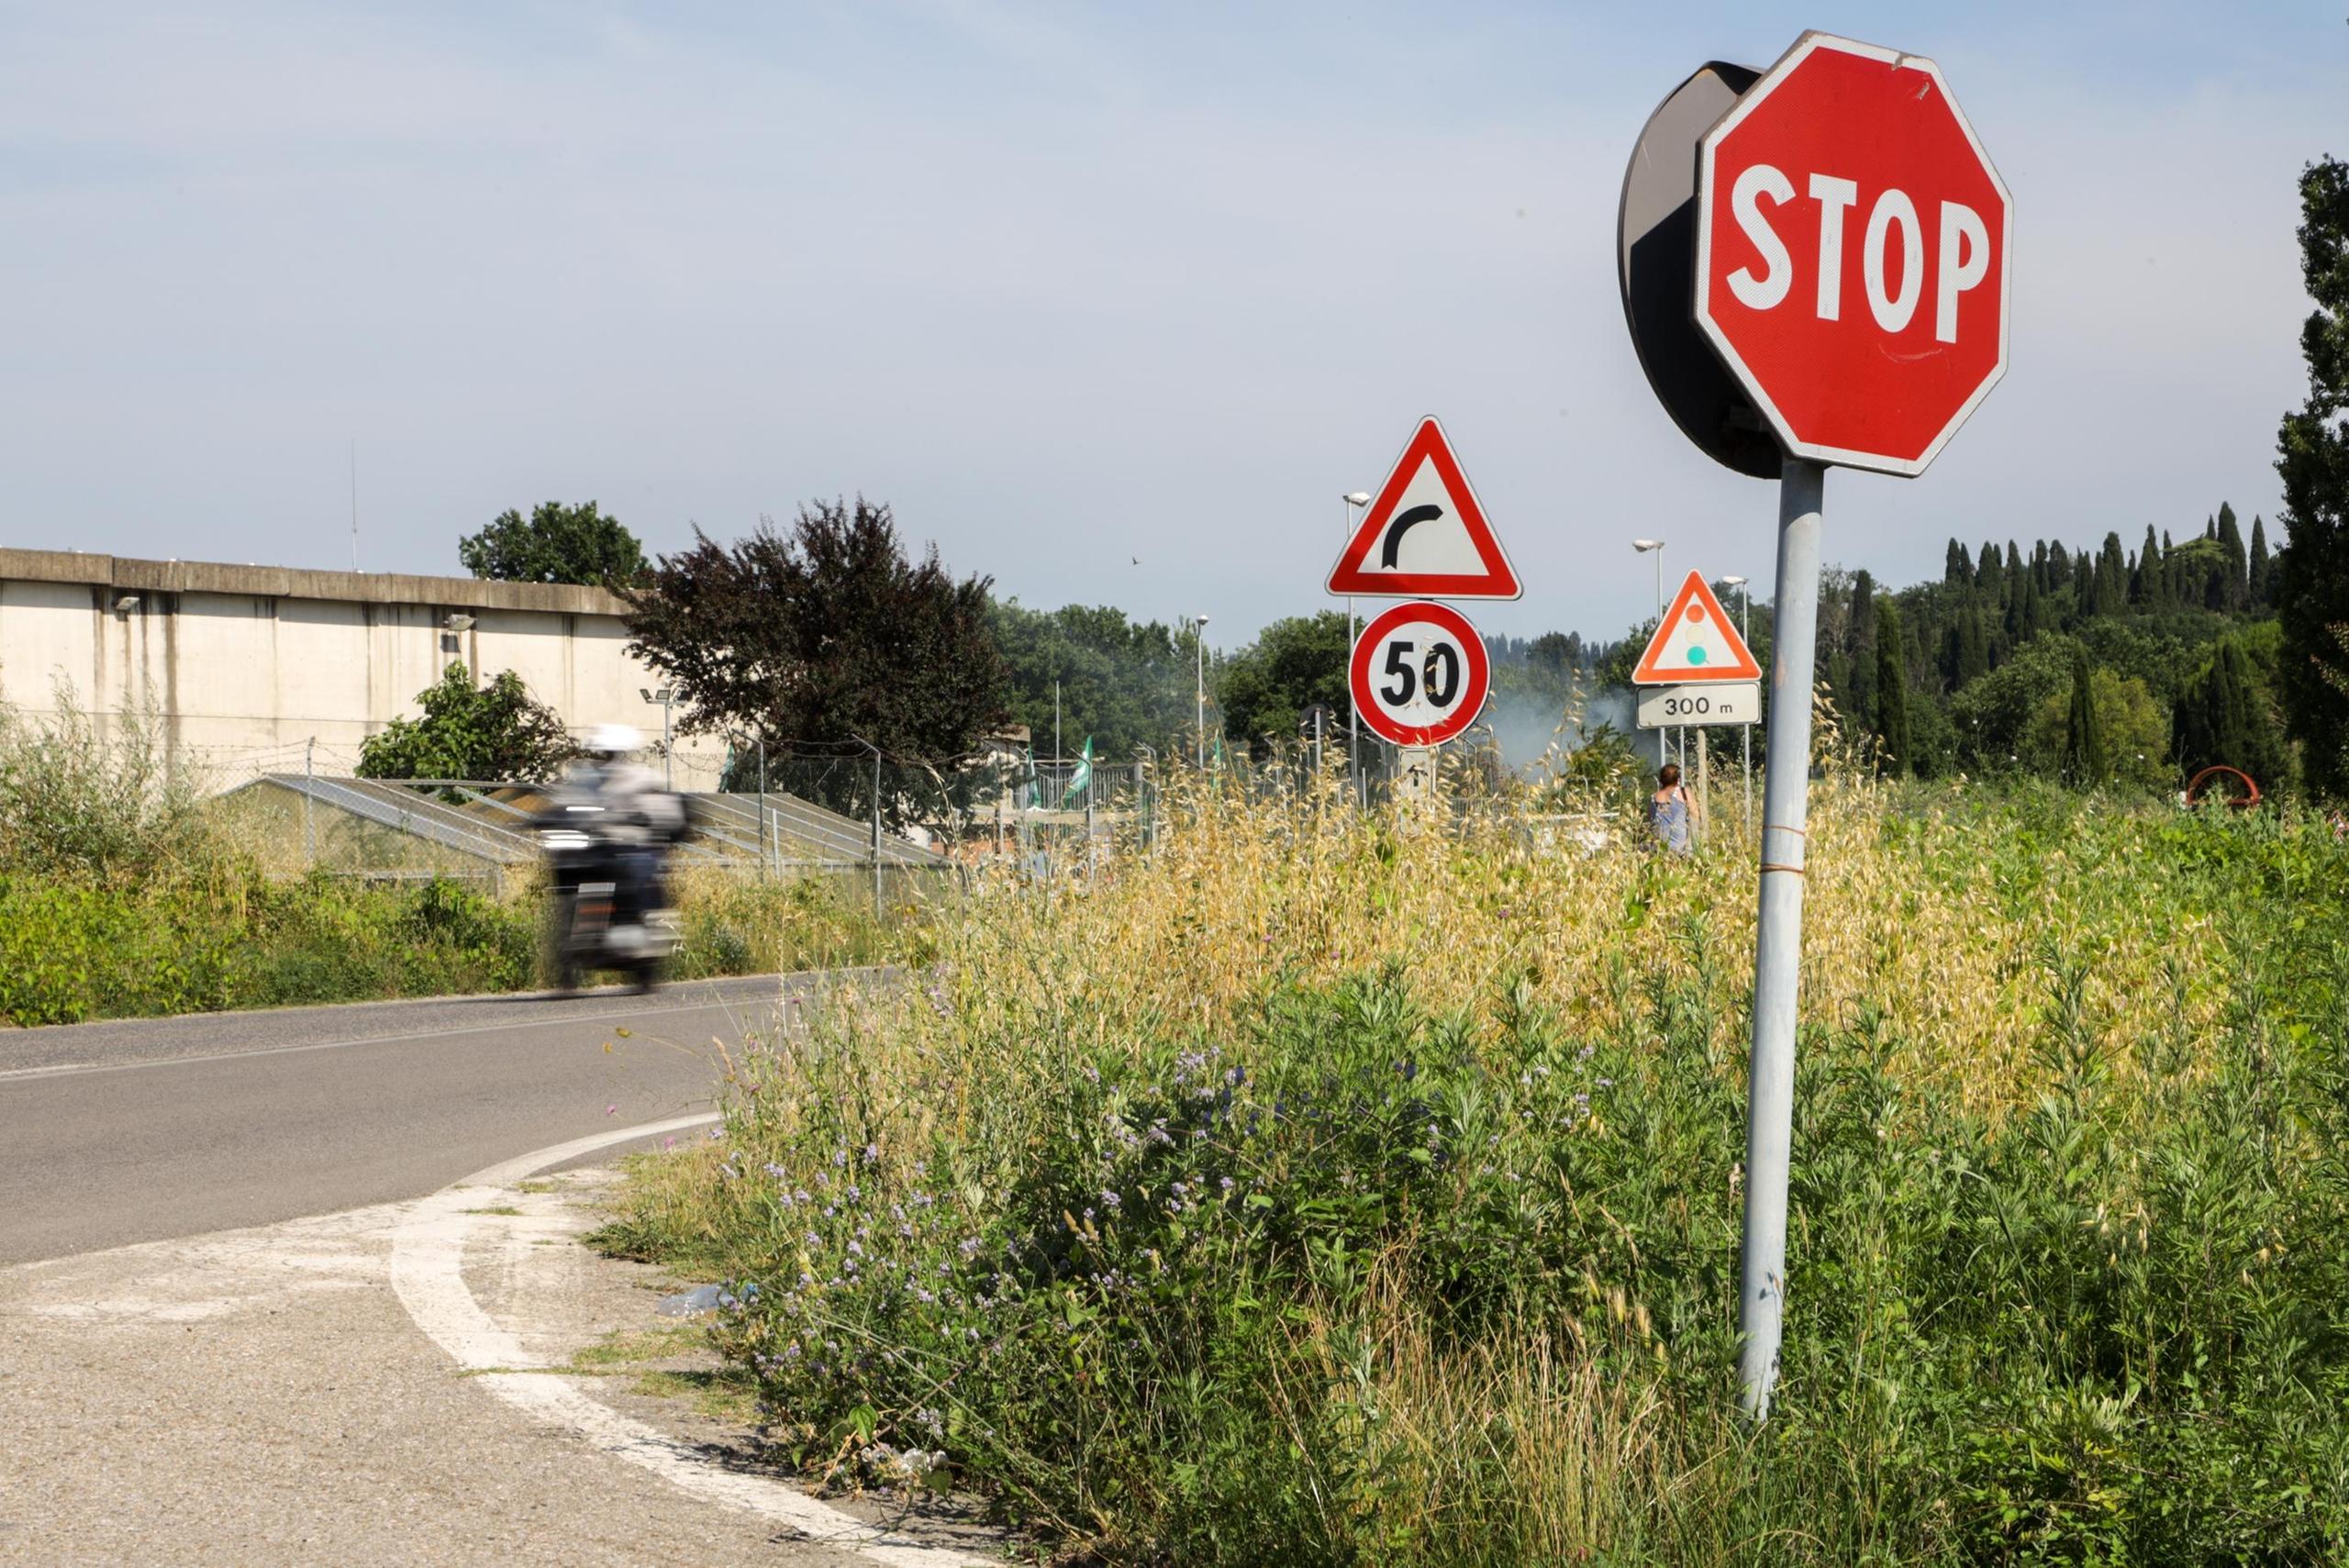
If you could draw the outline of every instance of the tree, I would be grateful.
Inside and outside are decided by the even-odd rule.
[[[1876,656],[1876,732],[1885,770],[1897,776],[1909,771],[1910,737],[1908,717],[1908,684],[1900,612],[1898,602],[1887,595],[1879,599],[1875,611]]]
[[[2225,573],[2221,592],[2221,602],[2211,607],[2232,611],[2243,608],[2247,599],[2248,567],[2246,551],[2236,517],[2230,503],[2222,502],[2217,517],[2216,538],[2223,553]]]
[[[2139,551],[2137,578],[2132,584],[2132,601],[2146,610],[2157,610],[2167,603],[2166,586],[2164,579],[2163,562],[2154,528],[2149,524],[2146,529],[2145,539]]]
[[[2172,782],[2168,715],[2143,681],[2092,663],[2088,689],[2094,717],[2091,734],[2107,762],[2104,781],[2154,790]],[[2049,695],[2026,728],[2021,744],[2025,764],[2033,771],[2063,777],[2077,776],[2065,771],[2064,759],[2069,745],[2073,698],[2067,690]]]
[[[2309,785],[2321,794],[2341,794],[2349,784],[2349,695],[2328,683],[2312,655],[2332,645],[2327,628],[2349,618],[2349,428],[2343,425],[2349,408],[2349,163],[2329,159],[2306,167],[2300,183],[2303,222],[2299,231],[2305,284],[2317,307],[2304,323],[2300,343],[2310,376],[2307,398],[2300,411],[2285,416],[2279,430],[2277,469],[2283,483],[2285,511],[2278,517],[2287,537],[2277,565],[2277,601],[2285,645],[2299,651],[2283,663],[2281,694],[2290,733],[2304,743],[2303,760]]]
[[[478,533],[459,539],[460,562],[477,579],[605,586],[634,583],[647,569],[640,540],[615,517],[600,513],[594,500],[573,506],[552,501],[540,504],[526,521],[518,510],[507,509]]]
[[[640,586],[629,590],[630,651],[674,683],[685,709],[678,727],[685,733],[741,732],[763,740],[770,754],[842,755],[871,745],[905,773],[883,780],[883,816],[897,827],[914,817],[913,798],[942,765],[968,756],[1006,713],[1006,670],[989,627],[987,577],[952,578],[932,545],[918,561],[907,558],[888,508],[859,498],[852,508],[840,501],[804,506],[788,536],[767,522],[729,549],[696,531],[693,549],[662,558]],[[873,808],[871,776],[861,766],[830,770],[818,792],[826,805],[860,817]]]
[[[2251,539],[2248,566],[2248,588],[2250,607],[2256,613],[2273,607],[2274,563],[2266,540],[2262,518],[2255,515]]]
[[[1098,757],[1124,761],[1140,746],[1185,748],[1194,719],[1194,628],[1131,622],[1117,608],[1068,606],[1053,611],[1030,610],[1014,600],[992,604],[989,623],[1008,672],[1008,710],[1010,722],[1029,726],[1039,755],[1046,754],[1052,734],[1056,681],[1063,734],[1095,736]]]
[[[1954,589],[1964,590],[1971,587],[1975,575],[1973,565],[1965,547],[1954,538],[1948,541],[1945,556],[1944,584]]]
[[[1875,724],[1877,687],[1876,598],[1872,575],[1864,569],[1854,573],[1851,630],[1853,651],[1850,703],[1852,723],[1872,731]]]
[[[2054,771],[2054,759],[2034,756],[2025,739],[2039,713],[2051,698],[2059,699],[2067,691],[2077,644],[2061,634],[2045,634],[2023,643],[1999,668],[1958,692],[1952,703],[1952,717],[1959,743],[1959,762],[1970,769],[1997,773],[2017,766],[2032,771]]]
[[[2061,769],[2064,779],[2076,785],[2093,788],[2105,783],[2110,773],[2104,738],[2098,726],[2091,668],[2084,651],[2076,654],[2065,734],[2065,743]]]
[[[1327,706],[1340,724],[1347,711],[1347,668],[1350,651],[1345,614],[1327,609],[1310,617],[1284,618],[1266,627],[1254,642],[1227,659],[1218,681],[1225,735],[1261,752],[1273,741],[1297,739],[1304,714],[1315,704]]]
[[[2117,532],[2109,532],[2095,561],[2090,613],[2100,617],[2123,615],[2127,608],[2127,569],[2122,547]]]
[[[2007,584],[2002,556],[1995,541],[1987,539],[1978,551],[1976,586],[1983,604],[1995,611],[2002,610],[2006,602]]]
[[[2176,711],[2175,747],[2178,765],[2188,774],[2215,763],[2232,766],[2249,773],[2265,791],[2280,785],[2286,763],[2275,724],[2264,711],[2257,683],[2242,639],[2232,636],[2220,640],[2209,662],[2185,689]]]
[[[1960,617],[1957,674],[1953,687],[1960,687],[1989,672],[1990,662],[1983,618],[1978,609],[1969,606]]]
[[[511,670],[500,673],[486,686],[477,686],[466,663],[452,661],[440,682],[417,695],[423,716],[418,719],[398,718],[363,741],[356,773],[365,778],[462,780],[483,782],[548,782],[578,752],[556,711],[531,697],[522,678]]]

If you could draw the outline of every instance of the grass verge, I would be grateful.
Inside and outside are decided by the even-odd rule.
[[[1749,854],[1658,860],[1627,845],[1586,858],[1546,849],[1542,822],[1495,806],[1446,826],[1351,815],[1326,799],[1290,810],[1176,809],[1156,854],[1090,889],[995,890],[942,929],[931,986],[834,1011],[812,1039],[751,1056],[729,1102],[726,1143],[638,1162],[607,1241],[732,1286],[714,1342],[758,1389],[784,1462],[818,1468],[853,1440],[943,1448],[963,1483],[1044,1540],[1112,1562],[1402,1563],[2320,1562],[2349,1553],[2349,1076],[2343,1072],[2349,849],[2293,815],[2194,816],[2036,791],[1908,793],[1838,777],[1814,805],[1784,1381],[1765,1433],[1737,1420],[1731,1384],[1753,881]]]

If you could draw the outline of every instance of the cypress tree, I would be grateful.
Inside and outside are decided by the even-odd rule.
[[[2234,766],[2249,770],[2249,733],[2253,717],[2245,664],[2237,640],[2230,636],[2220,643],[2208,664],[2190,681],[2177,706],[2174,751],[2182,768],[2189,774],[2213,763]]]
[[[1907,773],[1910,767],[1905,664],[1901,622],[1897,601],[1886,595],[1876,606],[1876,733],[1884,769],[1896,777]]]
[[[2059,594],[2072,585],[2072,571],[2070,560],[2061,541],[2052,541],[2049,546],[2049,577],[2047,587],[2050,592]]]
[[[2273,561],[2268,549],[2262,518],[2255,515],[2252,532],[2248,563],[2248,588],[2250,607],[2263,611],[2273,604]]]
[[[2220,609],[2240,610],[2248,600],[2248,564],[2243,540],[2234,514],[2230,504],[2222,503],[2217,517],[2217,538],[2224,553],[2225,568]]]
[[[1953,538],[1949,540],[1945,559],[1945,584],[1954,588],[1964,590],[1972,588],[1974,577],[1973,566],[1965,546]]]
[[[2001,609],[2005,603],[2006,589],[2002,557],[1996,541],[1985,541],[1976,558],[1976,587],[1983,604]]]
[[[2062,766],[2065,779],[2081,787],[2095,788],[2107,781],[2109,767],[2096,714],[2090,666],[2084,650],[2075,655],[2072,690]]]
[[[2177,705],[2173,751],[2182,769],[2189,774],[2216,763],[2235,767],[2250,774],[2265,789],[2274,789],[2287,766],[2284,745],[2262,702],[2247,654],[2240,639],[2232,635],[2220,640],[2208,662],[2188,684]]]
[[[1958,629],[1960,640],[1954,686],[1960,688],[1988,673],[1990,665],[1983,617],[1978,609],[1970,606],[1960,617]]]
[[[2158,609],[2167,602],[2163,562],[2153,526],[2148,524],[2145,539],[2139,554],[2140,571],[2143,584],[2142,601],[2148,609]]]
[[[2096,561],[2093,583],[2093,613],[2099,617],[2122,615],[2127,607],[2127,569],[2118,532],[2109,532]]]
[[[1876,694],[1877,689],[1876,622],[1873,578],[1864,568],[1854,573],[1853,591],[1852,637],[1854,648],[1852,679],[1852,716],[1854,725],[1873,732],[1876,721]]]

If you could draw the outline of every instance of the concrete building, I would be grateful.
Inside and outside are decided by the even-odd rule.
[[[629,723],[659,740],[662,711],[640,695],[660,683],[625,651],[624,602],[599,588],[146,560],[65,551],[0,549],[0,701],[35,717],[54,713],[61,681],[82,707],[109,725],[141,707],[153,715],[177,754],[202,765],[221,788],[268,772],[301,772],[306,748],[319,773],[352,773],[362,740],[395,717],[417,716],[417,695],[462,660],[481,680],[510,668],[576,732],[601,722]],[[675,784],[679,789],[713,789],[724,759],[724,745],[702,738],[676,742]]]

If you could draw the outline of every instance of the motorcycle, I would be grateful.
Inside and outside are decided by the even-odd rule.
[[[617,971],[628,974],[640,993],[654,991],[682,937],[674,910],[654,906],[659,893],[661,846],[622,840],[598,821],[607,808],[592,805],[563,805],[546,812],[538,822],[539,840],[550,864],[550,951],[555,986],[566,995],[576,990],[589,971]]]

